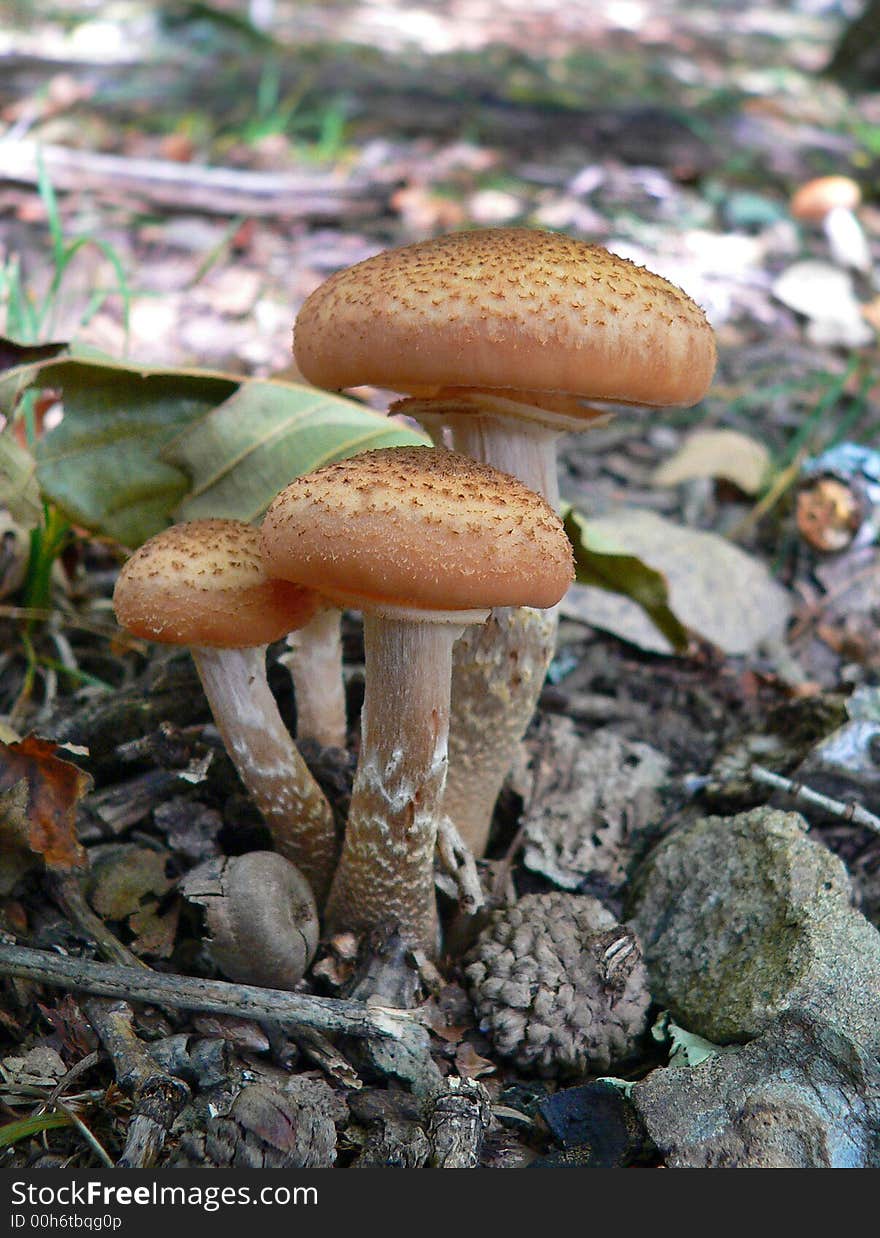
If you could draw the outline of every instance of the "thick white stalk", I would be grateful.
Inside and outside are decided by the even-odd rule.
[[[326,909],[329,928],[364,931],[384,923],[396,923],[407,940],[434,955],[437,945],[437,917],[433,875],[433,862],[443,788],[446,780],[452,646],[461,629],[461,624],[364,614],[365,696],[361,720],[361,747],[343,848]]]
[[[453,449],[474,459],[517,477],[533,491],[543,496],[557,513],[560,506],[556,449],[560,431],[548,425],[529,423],[518,417],[503,417],[478,413],[464,413],[444,418],[451,431]]]
[[[219,649],[202,647],[191,650],[213,716],[230,758],[264,818],[278,852],[297,866],[310,882],[319,906],[328,888],[336,854],[336,839],[332,810],[285,727],[266,679],[265,647],[245,649]]]
[[[288,651],[277,659],[290,670],[294,687],[297,717],[296,739],[311,739],[326,747],[345,748],[347,727],[345,690],[342,669],[341,626],[341,611],[334,607],[319,609],[308,624],[287,636]]]
[[[485,854],[495,805],[505,778],[516,761],[520,744],[533,715],[555,649],[558,620],[557,609],[507,608],[494,610],[487,624],[467,630],[454,649],[448,777],[443,808],[475,856]],[[519,417],[502,417],[480,413],[465,413],[444,418],[451,429],[453,449],[515,476],[559,510],[556,452],[559,429],[545,424],[532,424]]]

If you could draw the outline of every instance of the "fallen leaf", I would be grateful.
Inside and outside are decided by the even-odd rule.
[[[113,920],[123,920],[139,911],[146,897],[160,898],[170,890],[174,883],[166,874],[167,856],[156,850],[124,844],[106,849],[93,863],[89,899],[95,911],[103,917]]]
[[[0,744],[0,846],[5,851],[29,850],[42,858],[49,868],[64,870],[85,866],[86,856],[76,836],[76,811],[78,802],[91,787],[92,778],[77,766],[56,756],[58,745],[30,734],[21,741]]]
[[[175,883],[166,874],[167,853],[121,843],[103,850],[93,864],[89,895],[89,901],[96,912],[106,919],[126,922],[132,935],[131,948],[135,954],[168,958],[173,951],[181,905],[176,898],[168,905],[166,896]]]
[[[642,561],[620,542],[614,530],[593,520],[588,521],[573,508],[564,513],[564,526],[574,551],[577,584],[631,599],[633,605],[642,611],[647,621],[655,626],[670,648],[683,651],[689,643],[686,630],[670,607],[667,583],[662,574]]]
[[[5,1083],[11,1087],[46,1088],[53,1088],[67,1072],[67,1067],[56,1049],[44,1045],[38,1045],[22,1056],[10,1055],[2,1059],[0,1065]]]
[[[782,303],[808,319],[807,336],[814,343],[832,346],[859,347],[870,343],[877,337],[864,317],[861,305],[855,295],[853,281],[848,272],[824,262],[809,260],[795,263],[780,274],[772,285],[772,294]]]
[[[464,1042],[458,1046],[455,1056],[455,1064],[460,1076],[467,1079],[475,1079],[482,1076],[495,1073],[498,1068],[495,1063],[479,1055],[470,1043]]]
[[[149,900],[138,910],[129,917],[128,923],[133,936],[130,949],[139,956],[147,955],[160,958],[170,958],[174,948],[180,912],[180,902],[176,899],[167,910],[163,910],[160,904],[155,900]]]
[[[36,464],[30,452],[18,442],[12,429],[8,427],[0,436],[0,502],[17,522],[25,528],[30,529],[40,524],[43,517],[42,504],[35,474]]]
[[[77,1061],[97,1048],[97,1038],[91,1026],[87,1021],[75,999],[69,994],[64,994],[53,1007],[37,1003],[39,1009],[56,1034],[70,1061]]]
[[[649,511],[626,508],[589,522],[592,535],[615,543],[662,574],[667,582],[670,608],[680,623],[730,656],[751,653],[760,643],[783,638],[791,610],[791,597],[761,563],[717,534],[682,527]],[[645,650],[665,654],[675,652],[671,644],[633,599],[590,586],[574,584],[562,604],[562,613],[607,631]]]
[[[655,485],[673,486],[685,481],[701,478],[720,478],[730,481],[746,494],[754,495],[761,489],[770,467],[770,454],[765,446],[747,435],[727,429],[697,431],[688,437],[677,452],[655,470],[652,480]]]

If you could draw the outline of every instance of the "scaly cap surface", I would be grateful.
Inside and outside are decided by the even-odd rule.
[[[499,606],[550,607],[560,601],[573,577],[571,548],[560,521],[545,501],[513,477],[460,455],[434,447],[378,449],[335,463],[293,481],[271,503],[262,527],[263,551],[267,572],[302,583],[342,603],[363,609],[402,608],[447,612]]]
[[[134,635],[164,643],[223,648],[248,648],[267,644],[306,624],[320,603],[315,593],[282,580],[270,580],[261,561],[259,529],[241,522],[227,519],[204,519],[170,527],[143,544],[122,568],[114,593],[114,606],[119,623]]]
[[[315,385],[332,389],[371,384],[422,396],[448,387],[568,393],[588,398],[654,405],[690,405],[701,398],[709,386],[715,366],[714,335],[701,309],[682,291],[663,278],[597,246],[551,232],[511,228],[460,232],[381,253],[331,277],[306,300],[295,323],[294,354],[304,376]]]

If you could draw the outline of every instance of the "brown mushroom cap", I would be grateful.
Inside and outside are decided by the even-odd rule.
[[[387,251],[332,276],[306,300],[295,323],[294,356],[306,379],[329,389],[371,384],[417,395],[431,395],[444,388],[563,392],[588,398],[654,405],[693,404],[706,393],[715,367],[714,335],[701,309],[679,289],[661,277],[603,249],[557,233],[513,228],[462,232]]]
[[[247,648],[265,645],[306,624],[315,612],[320,601],[312,591],[268,577],[261,559],[259,529],[241,522],[227,519],[206,519],[173,526],[159,533],[141,546],[122,568],[114,593],[114,606],[119,623],[134,635],[163,643],[222,648]]]
[[[560,601],[573,577],[571,547],[558,518],[546,502],[513,477],[460,455],[434,447],[378,449],[335,463],[293,481],[271,503],[262,527],[264,561],[269,573],[310,586],[339,602],[364,609],[401,608],[428,611],[459,611],[497,606],[550,607]]]
[[[791,198],[790,209],[793,217],[819,222],[832,210],[838,206],[853,211],[861,202],[861,191],[859,185],[851,178],[839,175],[832,175],[811,180],[800,187]]]

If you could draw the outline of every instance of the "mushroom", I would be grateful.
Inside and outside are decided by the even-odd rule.
[[[791,198],[790,209],[793,216],[798,219],[819,224],[825,233],[832,259],[840,266],[854,269],[864,274],[870,272],[872,265],[871,254],[865,234],[854,212],[861,202],[861,191],[859,185],[849,177],[837,174],[813,179],[801,186]]]
[[[335,607],[321,606],[307,623],[287,635],[288,651],[280,655],[278,660],[289,670],[293,682],[296,702],[296,736],[299,741],[312,740],[322,746],[344,749],[346,745],[346,698],[342,671],[341,612]]]
[[[312,890],[302,873],[279,853],[257,851],[234,857],[208,860],[189,871],[181,886],[186,899],[204,908],[211,956],[222,974],[236,982],[292,991],[304,975],[316,951],[319,937],[318,915]]]
[[[689,297],[666,280],[596,246],[555,233],[524,229],[490,229],[458,233],[382,253],[331,277],[306,300],[295,323],[294,352],[303,375],[317,385],[336,389],[366,383],[409,394],[392,408],[430,425],[441,420],[449,430],[452,448],[514,475],[559,508],[555,444],[561,433],[588,428],[600,414],[590,400],[657,405],[694,404],[708,389],[715,365],[715,337],[703,313]],[[496,609],[487,625],[471,629],[456,646],[446,808],[462,837],[479,856],[485,849],[495,801],[535,707],[555,645],[556,614]]]
[[[493,912],[466,960],[465,977],[482,1032],[488,1036],[497,1052],[522,1068],[546,1077],[600,1073],[632,1053],[645,1029],[651,1000],[641,948],[632,930],[621,924],[593,897],[558,891],[523,896],[514,906]]]
[[[327,466],[291,482],[270,505],[262,527],[263,559],[271,576],[293,580],[363,614],[366,679],[359,758],[343,848],[325,913],[330,931],[361,930],[396,921],[405,940],[435,952],[437,930],[433,862],[446,771],[452,647],[465,625],[484,622],[492,605],[553,607],[572,579],[571,550],[560,521],[543,500],[513,478],[455,453],[427,447],[375,450]]]
[[[320,901],[328,888],[337,849],[332,810],[291,738],[268,685],[265,663],[266,646],[310,620],[321,601],[313,591],[268,578],[259,555],[259,530],[242,522],[226,519],[204,519],[169,527],[143,544],[122,568],[114,592],[114,606],[119,623],[134,635],[155,641],[189,647],[217,726],[238,773],[262,813],[279,853],[302,869]]]

